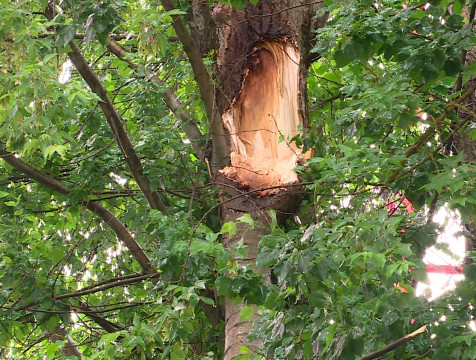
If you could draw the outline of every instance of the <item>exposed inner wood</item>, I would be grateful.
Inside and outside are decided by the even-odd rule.
[[[258,43],[250,56],[239,96],[234,101],[231,107],[223,115],[223,121],[230,134],[231,142],[231,165],[222,170],[223,174],[236,181],[244,188],[256,189],[273,186],[293,183],[298,181],[297,175],[293,170],[304,157],[298,147],[289,140],[298,134],[298,129],[302,122],[302,118],[299,107],[299,91],[300,53],[291,45],[284,42],[271,41]]]

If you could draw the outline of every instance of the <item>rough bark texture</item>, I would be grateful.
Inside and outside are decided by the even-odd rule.
[[[471,139],[466,133],[461,132],[454,135],[453,140],[453,145],[457,153],[462,151],[463,155],[462,160],[469,163],[476,164],[476,141]],[[465,223],[465,227],[468,232],[466,236],[466,251],[472,251],[476,250],[476,217],[474,214],[473,217],[469,219],[469,221]],[[473,111],[473,114],[476,110],[476,93],[473,92],[465,101],[463,105],[469,110]],[[473,115],[462,108],[458,112],[458,118],[463,119],[470,117],[469,122],[474,124],[476,120]],[[465,87],[470,88],[476,84],[476,78],[474,78],[465,85]],[[476,58],[475,54],[471,54],[470,60],[473,61],[473,55]],[[470,258],[466,258],[466,263],[470,262]]]
[[[223,222],[234,221],[245,213],[249,213],[254,220],[255,226],[252,230],[248,225],[237,223],[237,233],[231,238],[224,238],[224,247],[230,247],[240,241],[247,247],[247,257],[237,260],[238,264],[242,266],[255,264],[258,254],[258,244],[260,240],[268,231],[270,221],[267,210],[273,209],[280,213],[288,213],[294,210],[299,203],[300,197],[294,192],[283,189],[275,194],[269,194],[259,197],[238,188],[236,183],[222,174],[218,176],[223,188],[221,197],[224,204],[222,205]],[[250,355],[260,353],[263,343],[259,340],[249,343],[247,339],[251,329],[253,321],[257,319],[256,311],[253,318],[240,322],[240,312],[245,304],[244,302],[236,302],[225,298],[225,353],[224,360],[229,360],[242,355],[240,347],[248,347]],[[270,273],[268,269],[256,269],[263,275],[265,283],[270,282]]]
[[[476,141],[471,139],[466,133],[462,132],[455,134],[452,144],[457,152],[463,151],[463,161],[474,164],[476,164]],[[458,117],[463,120],[468,119],[468,124],[472,124],[476,123],[476,118],[473,116],[476,111],[476,93],[474,92],[469,96],[467,97],[463,103],[464,108],[460,108],[458,111]],[[476,251],[476,215],[473,215],[465,225],[465,227],[468,232],[466,236],[466,251]],[[470,64],[476,60],[476,49],[474,48],[470,51],[464,51],[461,57],[464,64],[466,65]],[[476,7],[476,3],[464,12],[464,16],[468,19],[470,25],[475,20]],[[461,76],[457,84],[457,91],[461,88],[468,89],[474,87],[476,84],[476,77],[471,78],[469,82],[463,85]],[[466,257],[466,263],[468,264],[472,261]],[[476,27],[473,23],[472,30],[474,31]]]
[[[48,337],[51,342],[64,341],[66,340],[66,344],[64,346],[60,351],[62,356],[67,357],[74,357],[78,359],[82,359],[83,358],[81,353],[74,342],[72,338],[63,326],[58,325],[55,329],[47,334]]]
[[[323,2],[317,1],[295,0],[288,0],[274,1],[269,0],[260,2],[255,6],[248,4],[244,10],[237,10],[225,4],[216,4],[212,11],[212,16],[216,23],[218,44],[217,51],[217,76],[220,89],[218,96],[218,106],[221,113],[225,112],[231,105],[235,98],[239,95],[247,67],[255,61],[254,47],[260,42],[266,40],[286,41],[294,45],[301,55],[302,62],[300,66],[300,79],[304,79],[309,65],[309,52],[312,47],[312,40],[315,36],[314,30],[325,24],[326,18],[315,18],[316,11],[324,6]],[[300,92],[299,101],[302,114],[307,120],[305,111],[306,107],[306,85],[304,80],[300,85]]]
[[[267,212],[272,209],[280,213],[289,213],[295,209],[300,199],[295,187],[285,186],[298,182],[298,177],[293,171],[296,165],[306,157],[289,139],[298,134],[299,127],[307,125],[307,104],[306,78],[312,40],[315,36],[314,30],[325,22],[325,18],[316,18],[316,12],[324,3],[301,0],[261,0],[255,7],[249,3],[242,11],[221,3],[214,4],[211,15],[216,27],[216,66],[215,71],[218,88],[216,103],[228,135],[231,164],[219,172],[217,181],[221,184],[222,222],[233,221],[245,213],[249,213],[260,226],[252,230],[244,226],[239,226],[236,236],[224,240],[225,246],[230,247],[242,239],[247,248],[247,258],[237,260],[240,265],[254,264],[258,255],[258,244],[269,224]],[[259,353],[262,346],[260,341],[247,343],[246,338],[251,329],[251,321],[240,322],[240,311],[244,304],[225,299],[225,360],[233,359],[242,354],[239,347],[248,346],[251,355]],[[265,269],[257,269],[268,279],[269,275]]]

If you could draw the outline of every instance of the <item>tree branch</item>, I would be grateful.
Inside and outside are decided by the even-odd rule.
[[[136,277],[122,280],[118,280],[114,282],[110,282],[93,288],[86,289],[82,289],[71,293],[63,294],[55,296],[55,300],[61,300],[69,298],[82,296],[84,295],[88,295],[110,289],[116,287],[128,285],[148,279],[159,275],[156,272],[155,274],[148,274],[137,276]],[[113,280],[115,279],[110,279]]]
[[[171,89],[167,87],[167,89],[162,94],[167,107],[171,110],[175,117],[180,120],[181,126],[187,137],[191,142],[192,146],[200,159],[203,156],[204,150],[200,145],[200,141],[203,140],[203,136],[189,112],[185,110],[179,111],[182,105]],[[120,59],[128,63],[130,67],[137,69],[138,65],[134,63],[129,59],[126,58],[127,52],[118,42],[111,38],[108,45],[108,50]],[[147,74],[150,75],[150,81],[156,82],[162,84],[166,83],[151,71],[147,71]]]
[[[155,273],[156,271],[151,265],[148,257],[126,227],[107,209],[101,205],[93,201],[89,201],[85,200],[80,203],[98,216],[109,225],[116,234],[119,240],[123,242],[140,266],[144,273]],[[19,159],[15,154],[2,151],[0,151],[0,157],[16,169],[34,179],[40,183],[57,192],[66,195],[70,195],[71,191],[63,184],[57,180],[36,169]]]
[[[166,208],[157,192],[151,192],[150,183],[149,179],[143,176],[143,171],[140,160],[136,153],[133,145],[125,129],[121,118],[114,106],[105,89],[97,76],[92,70],[74,42],[70,41],[69,45],[73,51],[68,53],[69,58],[92,91],[101,98],[100,106],[114,135],[117,142],[124,156],[126,162],[135,180],[152,208],[160,210],[162,213],[167,214]]]
[[[120,286],[124,286],[136,283],[153,277],[157,277],[159,273],[152,273],[150,274],[136,274],[123,277],[112,278],[95,284],[89,287],[84,288],[80,290],[69,293],[59,295],[51,297],[53,300],[58,301],[66,299],[80,297],[86,295],[90,295],[94,293],[99,292]],[[29,309],[33,306],[40,304],[40,301],[31,301],[16,307],[6,307],[4,308],[12,309],[16,311],[21,311]],[[80,300],[80,306],[78,307],[88,312],[96,313],[87,306]],[[4,307],[2,303],[0,308]]]
[[[359,360],[369,360],[374,359],[395,349],[398,347],[403,345],[419,335],[424,333],[426,330],[427,325],[424,325],[415,331],[397,340],[382,348],[363,357]]]
[[[214,170],[228,165],[229,161],[228,147],[225,130],[215,101],[215,93],[212,85],[211,78],[201,56],[200,52],[193,39],[186,27],[180,15],[172,15],[173,22],[172,25],[188,57],[203,100],[210,126],[213,143],[213,153],[212,160]],[[159,0],[166,11],[171,11],[176,8],[173,0]]]
[[[54,342],[59,341],[66,340],[66,344],[60,351],[61,355],[66,357],[70,356],[74,356],[78,359],[83,359],[82,355],[77,346],[68,332],[61,324],[55,327],[51,332],[47,331],[47,336],[50,341],[54,343]]]

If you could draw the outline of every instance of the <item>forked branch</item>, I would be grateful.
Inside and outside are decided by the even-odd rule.
[[[140,160],[130,139],[123,125],[122,120],[115,107],[108,95],[106,90],[97,76],[91,68],[75,43],[72,40],[69,44],[72,50],[68,55],[70,59],[82,77],[86,82],[92,91],[99,96],[102,101],[99,104],[104,114],[118,144],[123,154],[130,171],[147,200],[152,208],[160,210],[162,213],[167,214],[166,208],[157,192],[151,190],[149,179],[143,175],[143,171]]]
[[[121,118],[105,89],[98,77],[91,68],[72,39],[68,44],[71,48],[71,52],[68,52],[68,56],[73,64],[76,68],[81,76],[86,82],[92,91],[102,100],[99,104],[114,135],[115,139],[119,146],[124,156],[126,162],[132,175],[152,208],[158,210],[167,215],[167,210],[158,193],[150,189],[150,180],[143,175],[143,169],[139,158],[136,153],[135,149],[125,129]],[[43,14],[48,20],[52,20],[56,12],[55,7],[55,2],[49,2]]]
[[[185,25],[180,15],[172,15],[173,22],[172,25],[189,59],[206,111],[210,126],[213,143],[213,164],[214,169],[223,167],[229,163],[228,146],[226,141],[225,132],[215,100],[215,93],[210,75],[204,63],[197,45]],[[171,11],[175,9],[175,5],[173,0],[161,0],[161,4],[166,11]]]
[[[202,157],[204,150],[200,143],[203,137],[198,127],[189,112],[185,110],[180,110],[183,106],[171,89],[167,87],[162,95],[167,106],[172,112],[177,119],[179,119],[182,128],[187,137],[190,141],[196,153],[198,158]],[[126,57],[127,51],[118,43],[114,39],[110,38],[108,46],[108,50],[121,60],[127,62],[132,69],[137,69],[138,65]],[[164,85],[165,83],[155,74],[150,71],[146,72],[150,76],[149,80]]]

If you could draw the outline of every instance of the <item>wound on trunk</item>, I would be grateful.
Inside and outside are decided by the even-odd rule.
[[[255,45],[248,59],[248,63],[244,75],[240,93],[233,101],[230,107],[223,115],[223,121],[230,134],[231,150],[231,165],[221,170],[225,176],[237,182],[240,187],[252,190],[274,186],[294,183],[298,181],[297,175],[293,170],[296,166],[305,156],[295,144],[291,143],[290,139],[298,134],[298,130],[303,122],[301,112],[299,108],[299,95],[300,53],[292,45],[286,42],[274,41],[262,41]],[[261,194],[271,193],[274,191],[268,191]]]

